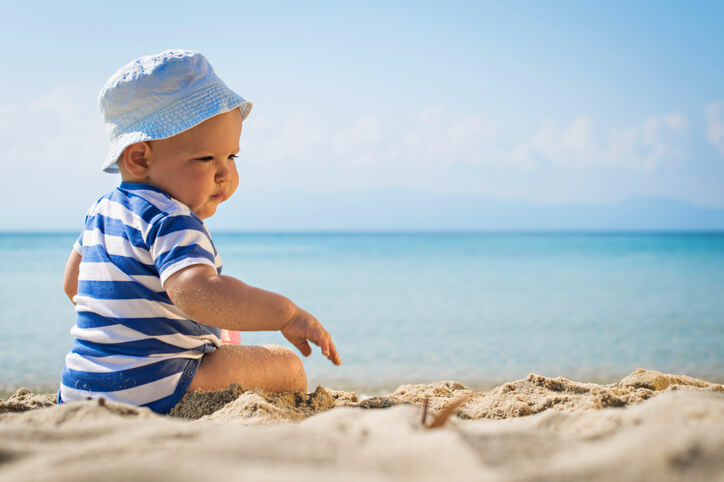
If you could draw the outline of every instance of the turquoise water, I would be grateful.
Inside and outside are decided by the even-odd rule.
[[[224,272],[254,285],[283,293],[318,317],[333,335],[343,360],[342,367],[334,367],[317,353],[305,361],[310,382],[362,390],[393,386],[398,383],[453,379],[476,386],[523,377],[530,373],[590,380],[614,380],[639,367],[724,379],[724,234],[616,233],[423,234],[217,234],[214,238],[224,263]],[[0,325],[5,335],[0,340],[0,386],[55,386],[71,341],[68,331],[75,321],[72,306],[62,292],[63,268],[75,236],[71,234],[0,234]],[[287,343],[278,333],[243,333],[243,343]]]

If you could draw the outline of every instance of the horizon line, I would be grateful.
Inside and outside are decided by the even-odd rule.
[[[430,234],[526,234],[617,234],[644,235],[648,234],[671,235],[701,234],[724,235],[724,228],[715,229],[707,228],[644,228],[638,229],[630,228],[535,228],[475,229],[453,229],[441,228],[421,229],[417,228],[411,229],[400,228],[396,229],[338,229],[259,229],[235,230],[223,229],[214,230],[214,234],[257,235],[372,235],[399,234],[421,235]],[[0,235],[79,235],[79,230],[61,229],[54,230],[18,229],[6,229],[0,228]]]

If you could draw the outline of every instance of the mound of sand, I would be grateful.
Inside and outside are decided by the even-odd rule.
[[[245,391],[238,385],[232,384],[229,389],[209,392],[199,391],[187,394],[171,412],[171,416],[208,421],[224,422],[235,421],[250,425],[301,420],[316,413],[336,407],[335,393],[342,406],[347,400],[356,400],[356,395],[343,392],[332,392],[320,386],[312,393],[305,394],[300,392],[266,393],[260,390]]]
[[[56,394],[34,394],[26,388],[20,388],[6,401],[0,400],[0,414],[10,412],[19,412],[52,406],[56,403]]]
[[[486,393],[474,393],[457,382],[401,386],[392,394],[360,400],[352,393],[332,391],[319,386],[313,393],[269,394],[233,386],[224,391],[188,394],[170,416],[160,416],[145,409],[99,400],[56,406],[52,397],[20,391],[0,406],[0,480],[98,480],[107,478],[149,480],[185,480],[210,477],[301,481],[331,478],[347,480],[549,480],[724,480],[724,386],[686,377],[639,369],[616,384],[600,385],[534,375],[505,384]],[[422,422],[423,404],[432,417],[463,397],[469,397],[441,429],[426,429]]]

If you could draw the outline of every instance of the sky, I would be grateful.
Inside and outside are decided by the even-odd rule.
[[[119,176],[100,172],[108,142],[96,103],[99,89],[115,70],[136,58],[174,47],[202,51],[228,85],[255,105],[243,126],[239,167],[241,182],[238,192],[209,221],[210,226],[228,230],[507,228],[505,213],[514,206],[517,228],[611,227],[611,223],[592,221],[586,207],[610,206],[624,217],[631,203],[646,204],[661,218],[673,203],[690,208],[685,217],[696,227],[724,222],[724,1],[486,2],[77,2],[1,2],[0,151],[0,200],[5,208],[0,220],[0,230],[79,230],[88,205],[118,184]],[[567,225],[541,222],[541,212],[566,212]],[[492,208],[503,216],[485,217]]]

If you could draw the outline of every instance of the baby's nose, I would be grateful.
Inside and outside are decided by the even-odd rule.
[[[225,181],[230,177],[231,169],[228,162],[223,162],[218,165],[216,176],[217,181]]]

